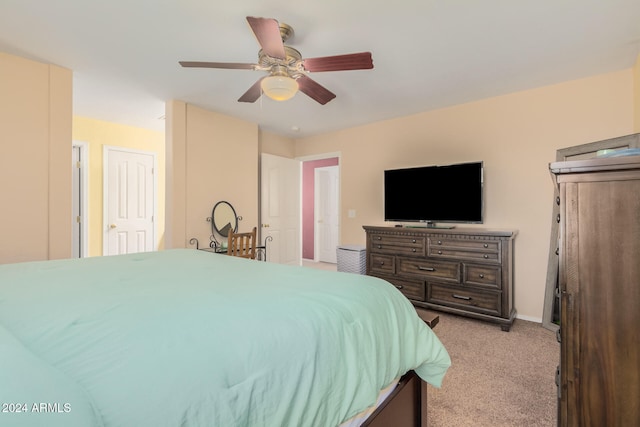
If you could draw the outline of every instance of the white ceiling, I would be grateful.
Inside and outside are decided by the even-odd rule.
[[[175,99],[259,124],[262,129],[293,137],[301,137],[425,111],[631,67],[640,52],[640,0],[241,0],[230,1],[200,0],[0,0],[0,51],[65,67],[74,71],[73,114],[164,131],[164,101]],[[275,102],[263,96],[253,105],[236,101],[263,73],[254,70],[192,69],[179,67],[178,60],[256,63],[259,46],[244,17],[248,16],[275,18],[292,26],[296,35],[287,42],[307,58],[368,51],[373,52],[374,70],[314,73],[309,76],[338,96],[323,107],[300,92],[291,101]]]

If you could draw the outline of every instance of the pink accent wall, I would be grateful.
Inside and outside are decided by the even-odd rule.
[[[330,158],[303,162],[302,181],[302,257],[305,259],[314,259],[314,227],[315,221],[314,216],[315,208],[314,203],[315,173],[315,169],[321,167],[335,166],[339,164],[339,158]]]

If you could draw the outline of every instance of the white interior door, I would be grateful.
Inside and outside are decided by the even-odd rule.
[[[339,236],[339,166],[315,168],[315,216],[316,220],[315,231],[316,252],[320,262],[337,263],[337,248]]]
[[[154,176],[155,154],[136,151],[132,151],[111,147],[105,147],[105,171],[107,175],[104,179],[105,208],[104,223],[105,236],[104,241],[104,255],[111,255],[151,251],[155,250],[154,218],[155,214],[155,180]]]
[[[263,241],[267,238],[267,261],[284,264],[301,265],[300,218],[300,161],[268,154],[261,154],[261,232]]]

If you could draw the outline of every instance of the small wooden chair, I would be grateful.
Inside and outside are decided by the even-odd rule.
[[[255,226],[251,232],[239,233],[234,233],[233,229],[229,229],[227,254],[233,256],[241,257],[251,259],[255,259],[256,255],[256,239],[257,229]]]

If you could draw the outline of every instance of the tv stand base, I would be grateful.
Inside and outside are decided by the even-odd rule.
[[[452,229],[456,227],[453,225],[438,225],[434,223],[426,223],[428,224],[420,225],[409,225],[404,227],[409,228],[419,228],[438,229]]]

